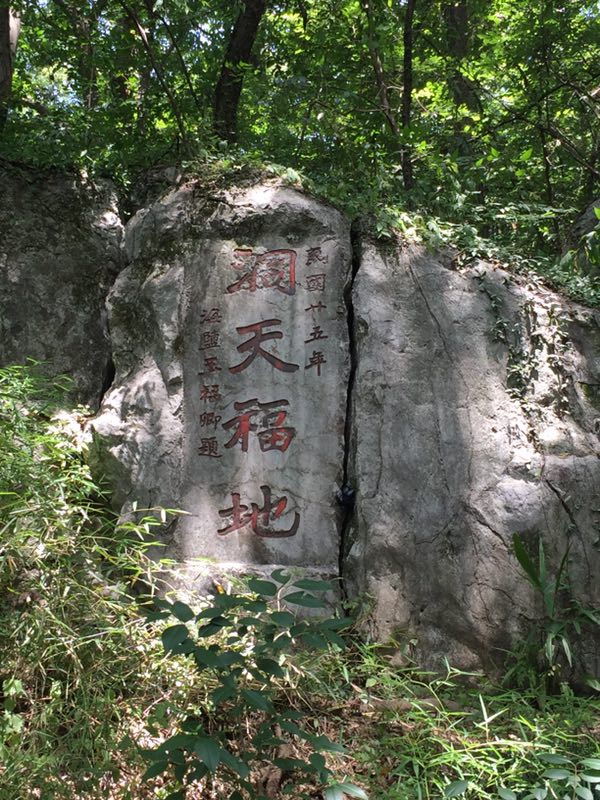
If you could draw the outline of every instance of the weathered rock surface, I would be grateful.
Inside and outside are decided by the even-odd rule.
[[[97,407],[110,358],[110,344],[106,326],[105,297],[118,269],[121,228],[114,193],[109,184],[86,184],[75,177],[53,172],[44,175],[2,163],[0,167],[0,364],[22,363],[28,358],[46,362],[50,374],[67,374],[72,378],[79,398]]]
[[[338,212],[295,191],[267,184],[230,192],[208,201],[191,181],[140,212],[127,224],[124,244],[129,266],[121,273],[108,299],[116,379],[94,424],[98,465],[110,477],[119,508],[165,506],[187,512],[176,518],[167,535],[168,553],[184,565],[194,565],[194,559],[217,559],[221,565],[293,564],[337,572],[339,552],[339,522],[334,493],[342,477],[346,399],[350,357],[344,292],[350,269],[350,226]]]
[[[569,550],[570,596],[586,607],[600,606],[600,505],[597,500],[600,489],[600,315],[577,306],[542,288],[480,262],[459,273],[421,249],[385,247],[363,242],[353,294],[357,361],[352,406],[351,471],[357,494],[355,517],[347,542],[346,575],[352,592],[366,592],[374,598],[373,631],[378,638],[390,636],[413,643],[417,659],[440,666],[445,658],[459,667],[495,670],[505,658],[505,652],[542,612],[539,598],[528,585],[512,551],[512,534],[520,533],[535,561],[541,538],[552,576],[556,577],[562,557]],[[584,638],[580,672],[600,673],[600,643],[587,633]]]
[[[92,186],[53,173],[42,182],[27,171],[3,166],[0,172],[0,364],[34,358],[49,361],[52,371],[72,374],[82,398],[98,402],[112,350],[117,375],[92,426],[95,471],[108,477],[117,509],[166,507],[184,510],[164,530],[165,554],[177,559],[190,586],[217,561],[222,571],[285,563],[336,574],[340,558],[350,595],[365,592],[373,597],[373,635],[408,641],[421,663],[496,670],[517,638],[543,615],[539,593],[533,592],[513,554],[512,535],[519,532],[535,561],[541,539],[552,578],[568,551],[569,587],[561,602],[600,607],[600,352],[600,315],[568,302],[534,283],[479,262],[458,271],[451,262],[414,247],[356,243],[352,312],[346,313],[352,252],[348,223],[335,209],[275,183],[207,192],[198,182],[167,174],[169,190],[129,220],[119,253],[121,226],[109,186]],[[600,645],[583,627],[578,664],[581,672],[600,674]],[[356,490],[355,509],[339,510],[335,491],[346,481]],[[108,300],[109,341],[104,297],[124,261]],[[351,418],[346,419],[347,392],[351,395]]]

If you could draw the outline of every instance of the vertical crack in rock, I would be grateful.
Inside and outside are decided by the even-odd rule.
[[[108,358],[104,369],[102,385],[98,402],[98,408],[102,403],[103,399],[112,386],[116,375],[116,370],[114,361],[111,353]]]
[[[348,378],[346,401],[346,409],[344,427],[344,447],[342,484],[338,492],[338,500],[341,510],[339,562],[339,574],[343,579],[344,565],[348,549],[348,532],[352,522],[354,508],[356,487],[352,486],[350,475],[350,457],[353,419],[352,412],[353,394],[357,363],[355,320],[353,301],[353,290],[356,277],[361,261],[361,251],[360,220],[353,220],[351,228],[351,247],[352,259],[351,274],[344,291],[344,298],[347,314],[350,366]],[[344,585],[342,581],[342,591],[345,595]]]

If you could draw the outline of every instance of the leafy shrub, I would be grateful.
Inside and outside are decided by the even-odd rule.
[[[281,693],[295,674],[303,674],[302,660],[308,650],[326,650],[332,647],[344,648],[345,643],[338,633],[350,623],[349,618],[313,617],[300,619],[289,610],[289,605],[321,610],[326,606],[315,593],[333,590],[331,582],[303,578],[293,580],[292,575],[280,569],[273,572],[270,580],[254,577],[247,580],[249,590],[241,593],[215,593],[206,607],[196,613],[184,602],[156,601],[161,610],[155,616],[163,618],[173,615],[179,622],[163,630],[162,641],[168,655],[193,659],[196,669],[203,674],[208,691],[201,706],[186,714],[177,733],[144,754],[150,764],[146,774],[147,779],[169,771],[178,787],[168,796],[168,800],[180,800],[186,796],[186,788],[207,778],[214,787],[220,779],[221,794],[226,788],[229,800],[241,800],[245,797],[260,799],[273,795],[256,780],[257,766],[266,763],[269,776],[263,783],[275,782],[276,788],[286,772],[311,777],[323,786],[324,800],[342,800],[346,797],[367,798],[363,790],[349,782],[335,782],[322,752],[344,753],[344,748],[326,736],[308,730],[300,724],[304,714],[291,707],[282,707]],[[296,782],[285,787],[284,792],[297,798],[312,796],[300,788]],[[294,755],[293,742],[300,742],[300,752]]]

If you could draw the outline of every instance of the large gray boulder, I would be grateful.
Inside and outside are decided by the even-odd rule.
[[[165,533],[166,553],[176,560],[193,584],[204,558],[219,563],[221,569],[278,564],[312,567],[324,573],[338,573],[339,517],[335,498],[344,464],[344,425],[350,356],[344,290],[349,278],[350,244],[349,225],[339,212],[294,190],[268,183],[226,192],[208,200],[192,180],[169,192],[150,207],[137,213],[127,225],[124,246],[128,264],[116,282],[108,301],[116,378],[93,425],[96,467],[111,481],[116,505],[122,511],[160,506],[182,510]]]
[[[355,515],[346,546],[345,572],[351,592],[368,594],[373,601],[372,630],[377,639],[393,638],[412,645],[413,653],[423,663],[440,667],[445,657],[455,666],[496,671],[517,639],[543,616],[539,592],[533,592],[514,556],[512,535],[519,532],[534,561],[542,540],[550,576],[557,577],[562,557],[568,552],[569,585],[561,594],[562,605],[600,606],[600,502],[600,315],[568,302],[533,282],[480,262],[460,271],[423,249],[399,245],[385,246],[363,241],[353,294],[356,349],[356,369],[352,405],[351,472],[357,492]],[[578,665],[581,672],[599,675],[600,642],[585,625]],[[571,628],[571,642],[579,638]]]
[[[370,627],[375,638],[403,641],[422,664],[498,671],[515,642],[543,617],[541,597],[527,582],[514,554],[513,534],[519,533],[534,562],[542,542],[550,579],[556,578],[565,554],[567,567],[556,620],[565,619],[564,608],[600,606],[598,528],[600,521],[600,315],[571,303],[534,282],[479,262],[459,271],[450,260],[413,246],[351,241],[347,221],[333,208],[274,182],[208,193],[197,180],[185,180],[131,218],[124,235],[124,268],[107,299],[116,378],[93,424],[92,461],[112,487],[114,504],[124,514],[158,506],[181,510],[163,529],[164,554],[180,564],[182,583],[200,587],[213,572],[246,571],[287,564],[335,575],[341,565],[349,595],[371,597]],[[581,635],[567,631],[578,652],[578,671],[599,674],[599,640],[583,625]],[[357,273],[350,292],[352,259]]]
[[[97,408],[110,366],[110,343],[106,326],[105,298],[119,268],[121,227],[113,188],[108,182],[90,183],[78,176],[55,172],[41,173],[1,162],[0,167],[0,364],[23,363],[29,358],[45,362],[50,375],[67,374],[72,378],[78,398]]]

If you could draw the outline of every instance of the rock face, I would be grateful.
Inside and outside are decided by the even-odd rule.
[[[460,272],[422,250],[406,247],[386,248],[364,241],[353,293],[356,348],[356,364],[352,408],[351,470],[357,493],[355,516],[347,541],[346,575],[352,592],[366,592],[374,599],[373,632],[379,639],[391,636],[411,644],[420,662],[440,666],[445,657],[456,666],[495,671],[505,659],[506,651],[542,612],[539,593],[531,589],[513,554],[512,535],[519,532],[535,563],[541,539],[551,577],[556,578],[561,560],[568,551],[569,586],[561,594],[562,603],[600,607],[600,506],[597,499],[600,488],[600,315],[576,306],[534,284],[479,262]],[[581,671],[597,675],[600,671],[600,642],[587,632],[582,641]]]
[[[348,224],[338,212],[290,189],[266,185],[229,193],[209,204],[190,182],[132,218],[126,229],[125,250],[129,265],[120,275],[109,298],[110,322],[117,375],[94,426],[99,464],[112,478],[118,507],[159,505],[183,510],[167,534],[170,555],[189,567],[198,559],[214,559],[224,566],[279,564],[303,565],[338,573],[339,521],[335,498],[344,462],[344,424],[350,359],[344,290],[349,277],[350,241]]]
[[[122,227],[117,212],[114,194],[109,184],[89,185],[73,176],[56,173],[41,176],[29,170],[0,164],[0,364],[21,363],[28,358],[46,362],[50,374],[66,374],[72,377],[79,398],[97,407],[110,360],[110,344],[106,327],[105,297],[119,267],[119,245]]]
[[[372,597],[371,631],[380,640],[392,637],[406,643],[421,663],[438,667],[445,658],[459,668],[497,670],[517,638],[543,617],[541,594],[528,584],[513,552],[513,534],[518,533],[535,563],[541,541],[551,581],[557,578],[564,559],[557,617],[578,647],[580,673],[600,674],[600,642],[585,626],[575,635],[564,609],[600,605],[600,315],[568,302],[534,283],[479,262],[458,270],[452,262],[415,247],[351,241],[348,223],[335,209],[274,182],[210,193],[196,181],[166,175],[178,183],[128,221],[119,253],[121,227],[109,186],[91,187],[66,176],[50,175],[43,181],[13,167],[2,167],[0,201],[0,363],[22,361],[28,356],[49,361],[52,371],[71,373],[83,398],[98,402],[112,351],[117,374],[93,423],[92,459],[97,473],[108,478],[118,510],[162,507],[183,510],[164,529],[165,554],[178,560],[188,586],[200,585],[209,571],[295,565],[334,575],[341,565],[349,594]],[[343,483],[355,490],[356,502],[340,508],[336,498]],[[105,308],[104,297],[122,262],[126,265],[116,279]]]

